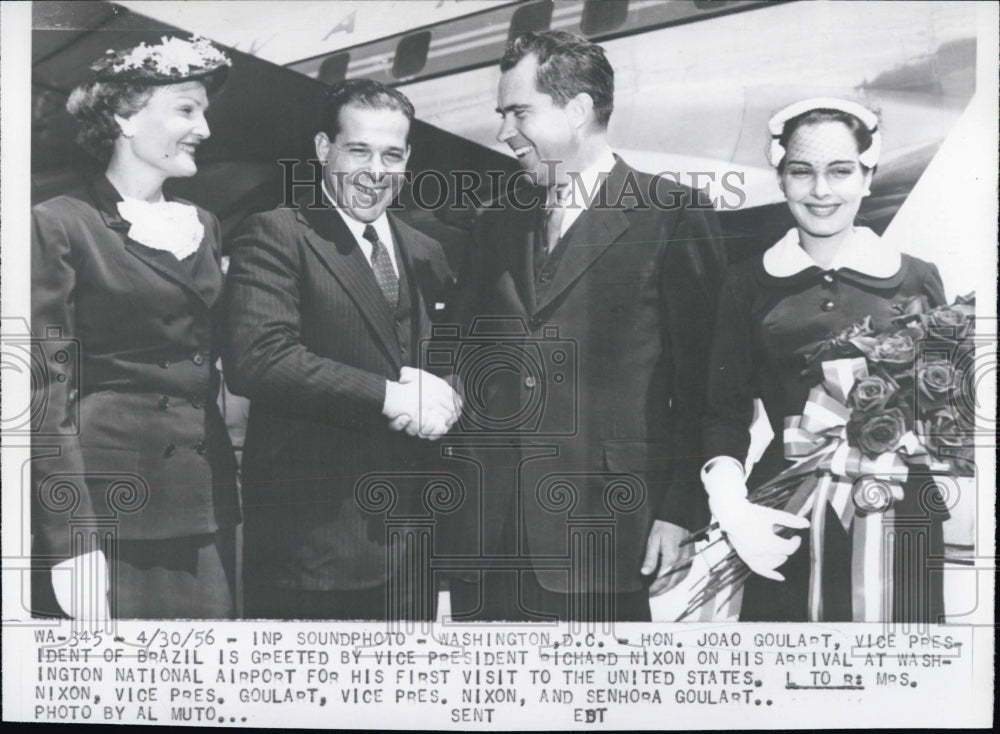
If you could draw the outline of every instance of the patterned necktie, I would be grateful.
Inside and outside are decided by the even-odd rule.
[[[363,237],[372,244],[371,263],[374,276],[392,312],[396,311],[399,301],[399,282],[395,272],[387,249],[380,239],[374,227],[370,224],[365,227]]]
[[[554,186],[552,200],[549,205],[544,226],[546,253],[551,254],[561,238],[561,228],[566,212],[565,206],[567,202],[569,193],[569,184]]]

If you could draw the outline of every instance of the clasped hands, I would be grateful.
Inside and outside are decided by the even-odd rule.
[[[783,538],[775,532],[775,526],[802,529],[809,527],[809,520],[794,514],[752,503],[747,498],[747,491],[743,469],[736,460],[726,457],[719,457],[708,463],[702,472],[702,480],[708,493],[710,510],[733,548],[752,571],[767,578],[783,582],[784,576],[776,570],[801,546],[801,537]]]
[[[383,413],[389,420],[390,429],[429,440],[437,440],[446,434],[460,417],[463,403],[461,397],[446,380],[422,370],[410,367],[403,367],[398,382],[387,381]]]

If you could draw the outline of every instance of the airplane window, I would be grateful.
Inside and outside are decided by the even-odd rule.
[[[330,55],[322,63],[319,70],[318,77],[321,82],[328,84],[334,84],[345,79],[350,58],[350,54],[346,52]]]
[[[412,76],[420,72],[425,67],[432,32],[428,30],[408,35],[401,39],[397,46],[394,59],[392,72],[394,77],[398,79]]]
[[[628,13],[628,0],[586,0],[582,14],[581,23],[581,29],[585,36],[590,37],[615,30],[625,23]]]
[[[553,0],[539,0],[519,7],[514,13],[511,19],[508,36],[508,41],[524,33],[548,30],[551,24],[553,9]]]

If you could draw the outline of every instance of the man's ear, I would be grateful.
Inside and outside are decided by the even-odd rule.
[[[581,92],[567,102],[565,109],[570,118],[573,127],[580,128],[594,119],[594,102],[592,97],[586,92]]]
[[[316,155],[319,160],[325,162],[328,154],[331,142],[325,132],[320,132],[315,135],[314,140]]]

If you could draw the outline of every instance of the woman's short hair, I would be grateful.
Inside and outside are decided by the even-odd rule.
[[[791,118],[785,122],[779,141],[783,149],[787,151],[790,140],[795,131],[801,127],[824,122],[839,122],[845,125],[853,136],[857,144],[859,153],[868,150],[872,144],[873,134],[859,118],[852,114],[841,110],[822,108],[816,108]],[[779,173],[783,173],[785,165],[785,156],[777,166]],[[873,169],[862,163],[862,169],[867,171]]]
[[[121,134],[121,130],[114,118],[116,114],[125,118],[130,117],[143,108],[153,94],[154,87],[144,84],[97,81],[75,88],[68,99],[66,108],[78,123],[77,143],[102,163],[109,161],[116,138]]]

